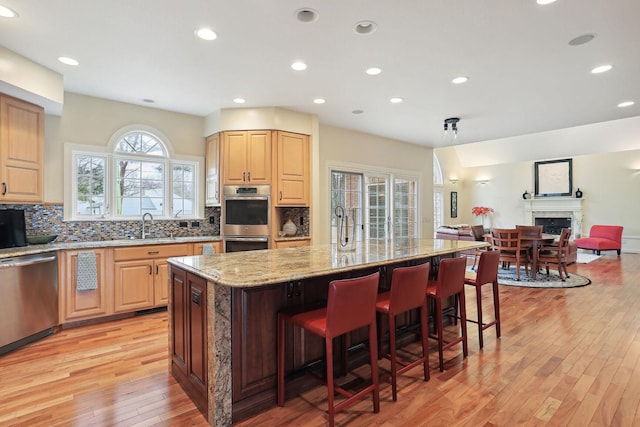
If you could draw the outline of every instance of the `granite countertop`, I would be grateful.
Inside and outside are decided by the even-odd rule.
[[[0,259],[5,258],[42,253],[60,250],[67,250],[90,249],[116,247],[122,247],[152,245],[157,244],[170,244],[189,243],[209,241],[219,241],[223,239],[218,234],[214,236],[200,236],[186,237],[164,238],[132,239],[123,239],[99,241],[70,242],[68,243],[53,243],[38,245],[27,245],[29,246],[0,249]]]
[[[371,267],[447,254],[464,250],[488,246],[485,242],[432,239],[404,239],[393,241],[357,243],[355,251],[349,252],[338,251],[335,245],[317,245],[306,247],[261,250],[210,255],[169,258],[169,263],[218,284],[231,287],[254,287],[349,271],[358,268]]]

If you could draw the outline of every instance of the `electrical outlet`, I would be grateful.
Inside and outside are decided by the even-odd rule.
[[[196,227],[200,227],[200,222],[198,221],[192,221],[191,223],[191,227],[198,228]]]
[[[180,221],[179,224],[179,226],[184,228],[188,227],[188,222],[184,221]]]
[[[300,226],[303,226],[304,224],[304,217],[301,216],[299,220],[300,224]]]
[[[213,224],[211,225],[215,224],[215,218],[214,216],[210,216],[209,219],[209,224]]]

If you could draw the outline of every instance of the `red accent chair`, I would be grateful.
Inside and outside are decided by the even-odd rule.
[[[395,268],[392,273],[391,290],[378,295],[376,306],[377,312],[388,316],[389,328],[389,338],[390,344],[389,355],[383,355],[391,361],[392,400],[397,401],[397,376],[421,364],[423,365],[425,382],[429,380],[428,350],[428,341],[427,308],[425,295],[429,277],[430,263],[427,263],[415,266]],[[414,361],[402,360],[397,357],[396,340],[396,329],[395,316],[416,308],[420,309],[421,340],[423,355]],[[402,366],[399,370],[398,365]]]
[[[622,234],[623,230],[623,226],[601,225],[593,225],[590,230],[589,237],[575,239],[574,241],[578,248],[591,250],[600,255],[602,250],[616,250],[618,255],[621,255]]]
[[[327,307],[294,314],[283,312],[278,313],[277,385],[278,389],[277,402],[279,406],[284,406],[285,394],[285,342],[285,327],[287,322],[304,329],[325,339],[326,357],[326,378],[328,390],[328,410],[329,426],[333,427],[335,414],[371,393],[373,394],[373,405],[375,414],[379,412],[379,391],[376,320],[376,303],[379,278],[380,273],[376,273],[358,278],[331,281],[329,285]],[[334,384],[333,367],[333,338],[338,337],[365,326],[369,326],[369,345],[372,383],[368,386],[354,394]],[[347,398],[334,406],[334,396],[337,391]]]
[[[439,356],[439,367],[440,371],[444,371],[443,350],[461,342],[463,349],[463,357],[467,358],[468,352],[468,347],[466,317],[466,307],[464,286],[466,262],[466,257],[460,257],[456,258],[447,258],[440,261],[437,279],[433,280],[429,280],[426,293],[428,298],[434,300],[436,310],[434,314],[436,326]],[[459,312],[461,320],[461,335],[448,342],[444,341],[443,320],[443,313],[442,311],[443,301],[450,297],[456,297],[460,308]]]
[[[477,321],[467,319],[467,321],[478,324],[479,342],[479,347],[483,349],[483,331],[488,328],[495,325],[497,338],[501,336],[500,321],[499,292],[498,285],[498,271],[500,260],[500,253],[497,251],[485,251],[480,256],[477,273],[473,277],[470,273],[465,278],[465,284],[474,286],[476,290],[477,310]],[[482,297],[481,292],[482,286],[489,283],[492,287],[493,293],[494,320],[488,323],[483,323]]]

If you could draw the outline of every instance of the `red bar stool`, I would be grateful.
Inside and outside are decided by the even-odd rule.
[[[379,412],[379,389],[377,355],[376,313],[375,308],[379,279],[379,272],[364,277],[331,281],[329,286],[327,307],[291,315],[284,312],[278,312],[278,349],[277,353],[278,363],[278,406],[284,406],[285,388],[284,368],[285,362],[285,326],[287,322],[325,338],[329,426],[333,427],[335,414],[372,392],[374,412]],[[369,326],[369,344],[372,384],[354,394],[338,386],[334,386],[333,369],[333,338],[365,326]],[[334,395],[335,391],[347,397],[345,400],[334,406]]]
[[[427,308],[425,295],[430,271],[430,262],[416,266],[396,268],[392,273],[391,291],[378,294],[376,306],[377,312],[388,316],[389,326],[390,354],[383,356],[391,360],[391,372],[393,401],[397,401],[397,376],[422,363],[424,371],[424,380],[429,381],[428,346]],[[421,336],[423,356],[411,362],[397,358],[395,316],[416,308],[420,308]],[[403,367],[398,369],[398,364]]]
[[[483,349],[483,331],[488,328],[495,325],[497,338],[501,336],[500,327],[500,312],[499,301],[498,278],[498,271],[500,260],[500,253],[497,251],[488,251],[481,253],[476,276],[468,275],[465,278],[464,283],[475,287],[476,291],[477,311],[478,321],[467,319],[467,321],[478,324],[479,342],[479,347]],[[492,284],[493,291],[494,321],[487,323],[483,323],[481,289],[484,284]]]
[[[448,348],[458,343],[462,342],[463,350],[463,355],[466,359],[468,352],[467,331],[466,324],[466,309],[464,289],[464,285],[466,261],[466,257],[442,259],[440,262],[437,279],[429,281],[426,292],[427,297],[434,300],[436,309],[435,315],[437,335],[439,356],[439,367],[440,371],[444,371],[443,351]],[[457,297],[460,307],[461,329],[461,335],[452,341],[445,342],[443,338],[443,321],[442,304],[443,300],[452,296]]]

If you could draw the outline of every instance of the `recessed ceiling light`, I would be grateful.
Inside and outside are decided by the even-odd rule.
[[[68,57],[59,57],[58,59],[61,63],[72,66],[78,66],[79,64],[80,63],[76,60],[72,58]]]
[[[453,78],[451,82],[454,84],[460,84],[464,83],[468,81],[468,77],[464,76],[458,76],[458,77]]]
[[[1,5],[0,6],[0,17],[9,18],[13,18],[18,17],[18,13],[13,10],[5,6]]]
[[[372,68],[368,68],[365,72],[369,75],[378,75],[382,73],[382,69],[377,67],[370,67]]]
[[[583,34],[572,39],[567,43],[571,46],[577,46],[588,43],[589,42],[593,40],[596,36],[596,34]]]
[[[353,30],[356,34],[365,35],[371,34],[375,32],[377,29],[377,25],[375,22],[369,21],[360,21],[354,26]]]
[[[316,104],[323,104],[327,101],[325,99],[321,98],[317,98],[312,101]]]
[[[196,36],[204,40],[211,41],[217,39],[217,35],[214,31],[209,28],[200,28],[195,31]]]
[[[307,69],[307,64],[303,63],[305,62],[298,61],[296,62],[294,62],[291,66],[291,68],[297,71],[302,71]]]
[[[635,102],[633,101],[626,101],[619,103],[617,106],[622,108],[631,106],[635,104]]]
[[[613,66],[609,64],[605,64],[607,65],[603,65],[593,68],[591,71],[592,73],[597,74],[609,71],[610,70],[614,67]]]
[[[391,103],[397,103],[395,104],[403,102],[403,98],[399,97],[394,97],[390,98],[390,100]]]
[[[296,11],[296,17],[298,21],[306,23],[313,22],[317,20],[318,20],[319,16],[318,12],[316,10],[308,8],[304,8]]]
[[[364,111],[360,109],[354,109],[356,110],[352,110],[352,114],[359,115],[364,113]]]
[[[536,0],[538,5],[547,5],[552,3],[556,1],[557,0]]]
[[[245,99],[241,98],[236,98],[232,100],[234,101],[233,102],[238,104],[242,104],[246,102]]]

